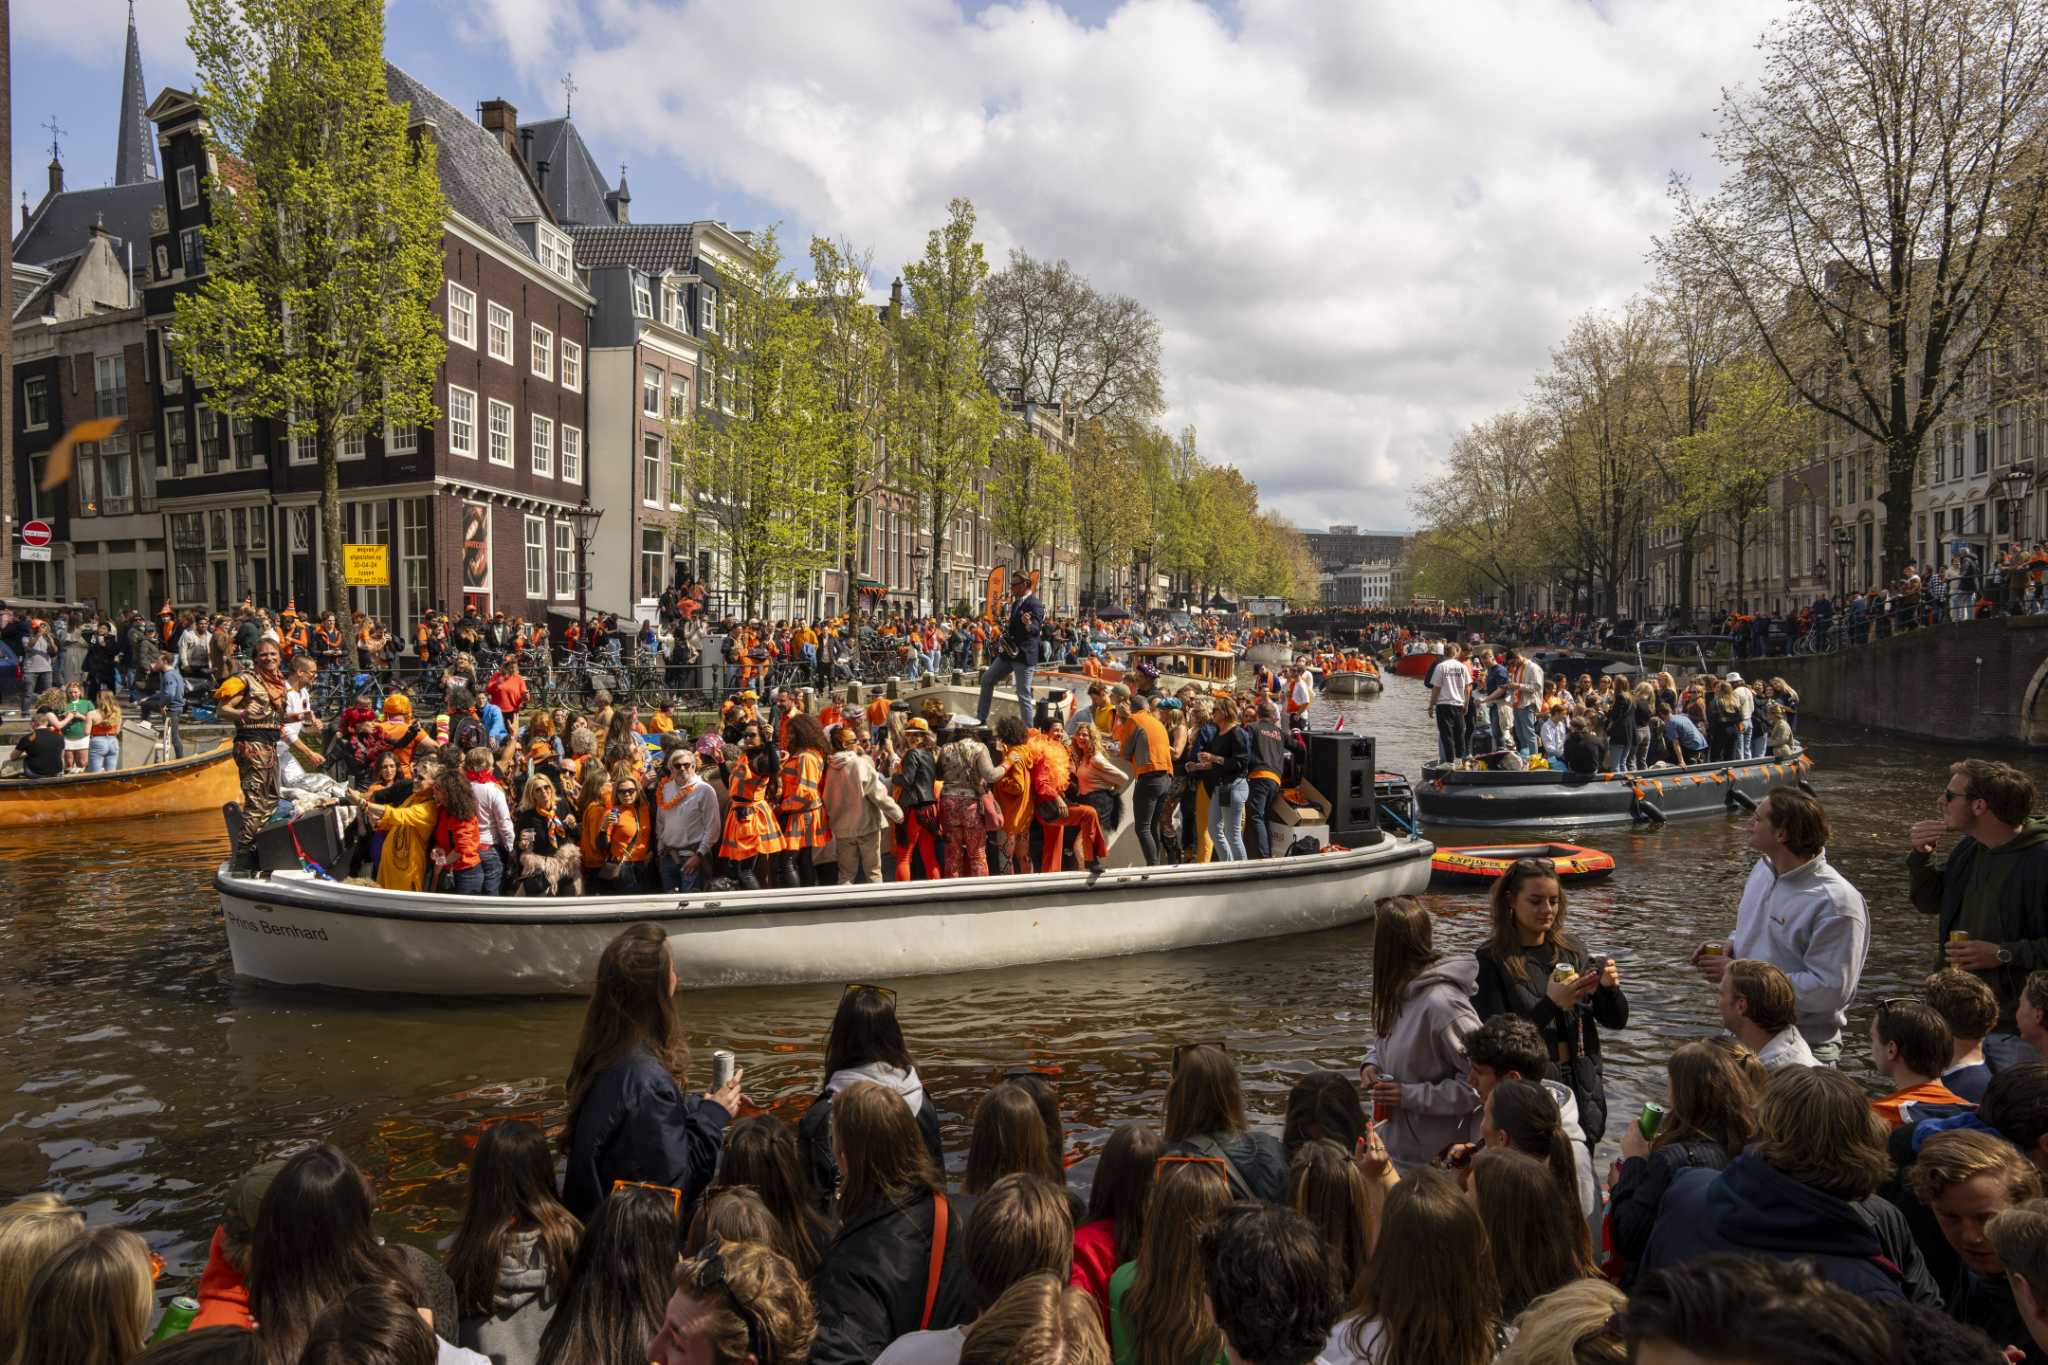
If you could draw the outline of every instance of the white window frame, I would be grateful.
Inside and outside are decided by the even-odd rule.
[[[472,350],[476,349],[477,293],[452,280],[447,285],[447,324],[448,340]]]
[[[492,398],[487,400],[487,441],[488,463],[494,466],[508,468],[515,466],[513,448],[514,433],[516,426],[516,411],[511,404]]]
[[[573,238],[546,224],[535,222],[535,257],[543,268],[563,279],[574,280]]]
[[[173,329],[165,328],[157,332],[159,347],[159,374],[162,385],[168,389],[182,389],[184,382],[184,373],[174,354],[173,343],[175,334]]]
[[[451,454],[472,459],[477,458],[477,395],[474,391],[450,384],[447,390],[448,447]],[[466,417],[458,417],[458,409],[466,409]]]
[[[553,477],[554,465],[554,437],[555,425],[553,419],[537,414],[530,414],[531,438],[531,473],[543,477]]]
[[[657,508],[662,506],[661,496],[665,481],[667,461],[666,442],[654,433],[642,433],[640,459],[639,497],[643,505]],[[652,496],[650,496],[650,472],[651,470]]]
[[[640,410],[643,416],[660,418],[663,411],[662,403],[663,387],[661,380],[662,372],[660,367],[643,363],[641,367],[641,396]],[[650,375],[654,380],[653,385],[649,384]]]
[[[554,347],[555,337],[552,330],[533,322],[530,326],[530,369],[535,377],[550,381],[554,379]]]
[[[572,391],[581,392],[582,379],[583,345],[566,338],[560,340],[560,382],[563,387]]]
[[[716,334],[718,330],[717,303],[717,289],[709,284],[702,284],[700,288],[700,328],[705,332]]]
[[[513,345],[515,317],[512,309],[495,301],[487,301],[487,352],[491,358],[509,364],[514,362]]]
[[[560,477],[565,481],[581,484],[583,476],[583,433],[581,428],[564,424],[560,427]]]
[[[668,417],[678,420],[688,417],[689,412],[689,381],[684,375],[671,373],[668,378]]]
[[[526,597],[530,599],[544,599],[548,596],[546,526],[544,518],[527,514],[523,519],[523,542]]]
[[[288,409],[285,439],[288,466],[309,466],[317,463],[316,437],[309,434],[292,434],[292,428],[299,425],[299,416],[295,408]]]
[[[359,431],[352,435],[344,434],[337,437],[337,459],[341,461],[361,460],[367,457],[367,438],[365,432]],[[347,410],[352,414],[358,410],[359,403],[351,402]]]
[[[410,424],[399,424],[387,423],[384,431],[385,453],[392,456],[416,454],[418,449],[417,428]]]
[[[179,168],[177,172],[177,189],[180,208],[189,209],[197,207],[199,200],[199,184],[197,167],[188,165]]]
[[[667,578],[668,554],[667,534],[659,527],[647,526],[642,528],[637,557],[637,600],[644,603],[656,600]],[[658,542],[651,552],[647,546],[650,536]],[[653,563],[654,573],[649,575],[650,559]],[[651,585],[656,585],[652,594],[645,590]]]
[[[650,320],[655,318],[652,288],[649,276],[639,271],[633,271],[631,277],[634,316]]]
[[[555,521],[553,529],[554,563],[554,597],[558,599],[574,599],[576,583],[576,558],[573,529],[567,519]]]

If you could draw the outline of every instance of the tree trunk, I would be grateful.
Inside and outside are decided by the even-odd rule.
[[[1887,512],[1882,541],[1882,555],[1879,571],[1883,581],[1890,582],[1901,572],[1909,554],[1914,481],[1922,444],[1907,431],[1899,430],[1893,437],[1887,450],[1887,487],[1879,500]]]
[[[352,674],[361,668],[348,595],[343,548],[345,542],[339,482],[338,439],[334,413],[322,409],[315,414],[315,436],[321,469],[321,503],[322,536],[326,549],[327,595],[342,633],[342,658],[346,669]],[[387,629],[402,629],[398,622],[387,623]],[[288,544],[285,562],[289,573],[290,556]],[[386,564],[389,573],[389,552],[387,547]]]

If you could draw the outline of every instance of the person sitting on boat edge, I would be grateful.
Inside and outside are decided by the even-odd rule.
[[[30,726],[14,747],[13,756],[21,761],[23,775],[32,778],[50,778],[62,775],[65,769],[62,723],[57,710],[39,705]]]
[[[1494,884],[1490,896],[1492,932],[1489,941],[1474,950],[1479,970],[1472,1008],[1483,1019],[1512,1011],[1536,1023],[1572,1097],[1589,1151],[1597,1148],[1604,1134],[1608,1110],[1601,1056],[1599,1028],[1620,1029],[1628,1024],[1629,1007],[1613,957],[1597,959],[1564,931],[1567,909],[1565,892],[1550,859],[1518,858]]]
[[[642,923],[620,932],[602,954],[567,1081],[568,1105],[560,1144],[566,1158],[562,1202],[573,1215],[586,1222],[618,1181],[676,1189],[685,1218],[715,1173],[722,1131],[743,1102],[741,1068],[717,1091],[685,1095],[683,1089],[690,1054],[673,1001],[678,982],[666,934],[658,925]]]
[[[895,990],[881,986],[851,983],[842,994],[825,1045],[820,1092],[797,1122],[799,1156],[824,1213],[832,1212],[841,1184],[841,1173],[833,1158],[832,1114],[835,1095],[853,1085],[869,1081],[891,1090],[905,1101],[936,1170],[944,1171],[944,1153],[937,1112],[930,1100],[908,1050],[897,1015]]]
[[[1863,897],[1826,859],[1827,818],[1819,801],[1794,787],[1773,787],[1749,821],[1751,845],[1760,855],[1744,888],[1732,939],[1726,944],[1703,944],[1692,953],[1691,964],[1717,986],[1733,958],[1752,958],[1773,963],[1788,977],[1797,995],[1798,1026],[1819,1062],[1831,1064],[1840,1057],[1840,1037],[1868,952],[1869,918]]]

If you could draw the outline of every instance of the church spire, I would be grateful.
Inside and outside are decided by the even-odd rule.
[[[158,177],[154,146],[145,112],[148,101],[143,76],[133,0],[129,0],[125,62],[121,94],[114,184],[123,185],[152,181]]]

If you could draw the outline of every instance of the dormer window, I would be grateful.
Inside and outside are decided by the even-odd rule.
[[[650,318],[654,317],[650,282],[647,276],[636,271],[632,273],[633,306],[635,317]]]
[[[565,234],[547,224],[536,222],[535,227],[536,256],[542,267],[566,280],[574,280],[573,241]]]

